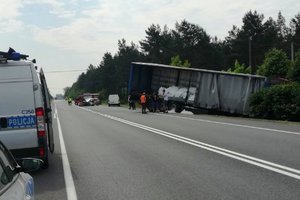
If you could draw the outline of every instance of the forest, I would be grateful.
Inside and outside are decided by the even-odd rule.
[[[102,60],[97,66],[92,65],[88,66],[87,71],[81,74],[73,85],[64,89],[66,96],[74,98],[80,94],[87,92],[95,92],[100,93],[101,98],[104,99],[111,93],[118,93],[123,100],[127,99],[127,85],[129,74],[130,62],[146,62],[214,70],[256,74],[264,75],[268,77],[276,77],[286,81],[291,80],[299,79],[300,75],[297,63],[300,57],[300,36],[300,11],[288,23],[279,11],[277,19],[267,18],[262,14],[250,10],[243,16],[241,28],[233,25],[227,36],[222,40],[214,36],[209,35],[200,25],[194,24],[184,20],[175,23],[175,29],[170,29],[165,25],[153,24],[145,30],[146,37],[140,40],[137,44],[133,43],[127,44],[126,38],[120,39],[117,43],[118,47],[118,51],[114,54],[107,52],[103,55]],[[273,62],[275,66],[267,67]]]

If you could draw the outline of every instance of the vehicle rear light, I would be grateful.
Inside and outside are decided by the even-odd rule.
[[[44,109],[41,107],[37,108],[36,109],[36,113],[37,127],[38,137],[44,137],[45,135],[45,126],[44,113]]]
[[[40,156],[44,156],[45,154],[44,148],[39,148],[39,154]]]

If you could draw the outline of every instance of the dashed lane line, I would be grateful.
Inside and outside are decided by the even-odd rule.
[[[129,125],[160,135],[179,141],[204,149],[238,160],[247,163],[278,173],[284,175],[300,180],[300,170],[281,165],[261,159],[250,156],[219,147],[198,141],[171,133],[140,124],[133,122],[120,118],[94,111],[86,108],[78,107],[78,108],[101,116],[113,120]]]

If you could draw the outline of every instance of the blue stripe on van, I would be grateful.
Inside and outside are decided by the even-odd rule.
[[[36,127],[36,117],[35,115],[31,115],[29,116],[22,116],[8,117],[7,120],[7,128],[27,128]]]

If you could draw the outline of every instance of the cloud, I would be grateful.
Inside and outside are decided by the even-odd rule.
[[[8,20],[3,20],[5,21],[0,20],[0,27],[4,27],[6,28],[1,28],[0,33],[10,33],[18,31],[22,29],[23,27],[23,23],[21,21],[13,19],[6,19]]]
[[[35,27],[31,30],[36,41],[65,50],[72,50],[76,52],[85,53],[94,53],[100,49],[105,49],[108,51],[115,50],[117,40],[122,38],[122,32],[125,30],[120,27],[121,22],[117,22],[119,18],[120,20],[122,16],[117,12],[121,10],[119,3],[110,3],[107,1],[102,3],[96,8],[89,8],[81,11],[81,17],[76,18],[70,23],[59,27],[51,28],[43,28]]]
[[[0,0],[0,24],[2,28],[1,27],[0,33],[17,32],[24,29],[25,25],[22,21],[22,9],[24,5],[39,4],[44,4],[48,5],[52,8],[49,12],[59,17],[64,18],[69,18],[74,16],[74,12],[66,10],[63,8],[65,4],[60,1],[56,0],[25,0],[27,1],[21,0]],[[70,1],[73,2],[77,0],[75,0]]]
[[[83,53],[90,53],[95,52],[95,49],[103,48],[116,45],[116,42],[114,39],[117,32],[118,33],[121,31],[116,27],[108,27],[103,23],[97,19],[89,18],[83,18],[75,21],[70,24],[63,26],[55,28],[47,29],[42,29],[37,27],[33,28],[33,36],[37,42],[42,43],[62,49],[67,50],[72,50],[76,52]],[[111,44],[114,40],[115,44]]]
[[[48,5],[50,8],[49,13],[54,15],[60,18],[71,18],[75,16],[75,11],[66,9],[67,5],[76,5],[77,3],[77,1],[76,0],[72,0],[64,2],[63,1],[55,0],[28,0],[24,1],[24,4],[31,5],[38,5],[36,4]]]
[[[22,7],[21,0],[0,0],[0,19],[1,21],[7,19],[14,19],[21,15],[20,11],[19,13],[19,8]]]
[[[0,28],[1,26],[0,33],[3,33],[19,31],[22,28],[23,24],[20,20],[16,19],[20,16],[21,16],[21,12],[18,10],[22,7],[21,0],[9,0],[11,1],[5,0],[0,0]]]
[[[232,0],[213,0],[207,1],[191,0],[179,1],[181,0],[165,1],[160,2],[155,0],[153,4],[149,3],[149,1],[145,1],[137,3],[143,12],[137,12],[136,19],[139,23],[148,22],[161,25],[162,26],[166,24],[172,28],[176,22],[185,19],[190,22],[197,24],[202,27],[212,36],[217,36],[220,38],[224,38],[233,25],[242,26],[242,19],[246,12],[257,10],[259,14],[264,14],[265,19],[272,17],[276,19],[279,11],[283,11],[283,16],[286,17],[287,23],[300,9],[300,4],[296,3],[298,0],[288,0],[284,1],[280,0],[265,0],[267,1],[255,0],[242,1]],[[151,24],[147,24],[148,27]]]
[[[289,1],[291,6],[292,0],[286,0],[283,4],[281,0],[266,1],[254,0],[245,1],[225,0],[200,1],[198,0],[159,0],[143,1],[129,0],[125,1],[121,0],[101,0],[94,2],[93,6],[87,7],[86,5],[91,1],[87,0],[83,3],[76,0],[69,1],[69,3],[56,0],[28,0],[27,3],[39,3],[48,4],[52,8],[51,13],[63,17],[76,17],[66,24],[52,28],[45,28],[35,27],[32,32],[34,37],[37,42],[66,50],[71,50],[82,53],[99,53],[99,49],[110,51],[116,49],[117,40],[124,38],[129,41],[137,42],[141,40],[145,37],[145,30],[152,24],[168,25],[169,28],[173,28],[176,21],[180,22],[181,20],[185,19],[190,22],[197,24],[204,28],[210,36],[217,36],[220,38],[224,38],[233,25],[241,26],[242,22],[242,17],[251,9],[263,14],[267,18],[272,14],[276,16],[278,12],[274,5],[280,5],[278,8],[291,10],[285,2]],[[77,13],[73,10],[66,10],[69,4],[77,6],[81,6]]]

